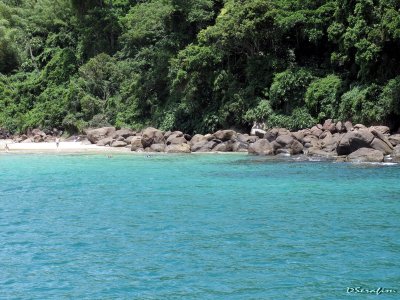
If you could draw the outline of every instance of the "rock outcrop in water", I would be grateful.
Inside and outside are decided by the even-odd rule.
[[[166,132],[150,127],[138,132],[127,129],[117,129],[113,127],[108,127],[86,130],[86,136],[80,136],[78,141],[95,144],[99,146],[106,146],[120,148],[128,148],[132,151],[141,152],[187,153],[196,152],[244,152],[254,155],[268,156],[279,155],[302,155],[323,157],[327,159],[338,159],[342,161],[376,162],[389,161],[400,162],[400,133],[390,134],[389,128],[385,126],[377,126],[367,127],[361,124],[353,125],[350,121],[334,123],[331,119],[310,128],[292,132],[284,128],[275,128],[265,129],[258,123],[250,134],[237,132],[233,130],[220,130],[211,134],[198,134],[191,136],[180,131]],[[56,131],[52,132],[45,132],[38,129],[34,129],[26,135],[14,136],[14,142],[46,142],[53,141],[60,133]],[[0,132],[4,136],[9,136],[8,132]],[[66,139],[76,141],[77,137]]]

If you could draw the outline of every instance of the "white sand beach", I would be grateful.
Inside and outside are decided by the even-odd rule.
[[[52,153],[70,153],[93,152],[130,152],[130,149],[126,148],[119,148],[104,146],[90,145],[84,144],[80,142],[60,142],[58,149],[55,142],[29,143],[16,143],[12,140],[0,140],[0,152],[21,153],[36,153],[41,152]]]

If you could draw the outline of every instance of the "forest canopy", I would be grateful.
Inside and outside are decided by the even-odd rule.
[[[55,128],[71,132],[80,132],[88,127],[113,126],[139,129],[149,125],[166,130],[180,130],[191,133],[202,133],[224,128],[248,129],[255,121],[264,122],[269,126],[281,126],[293,129],[305,128],[329,118],[369,124],[385,124],[397,129],[400,123],[400,0],[144,0],[0,0],[0,127],[17,134],[37,127],[50,130]]]

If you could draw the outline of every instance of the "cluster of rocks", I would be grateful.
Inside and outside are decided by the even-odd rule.
[[[12,137],[14,142],[19,143],[33,143],[50,142],[54,142],[56,138],[56,137],[61,133],[56,130],[50,131],[43,131],[39,129],[34,129],[30,131],[29,131],[25,134],[18,135],[13,137],[9,135],[8,139]]]
[[[250,144],[255,142],[259,137],[246,134],[241,134],[231,130],[220,130],[213,134],[208,134],[204,135],[198,134],[192,136],[179,131],[169,132],[164,132],[155,128],[150,127],[145,129],[141,132],[137,132],[127,129],[116,130],[113,126],[86,131],[88,140],[92,143],[100,146],[123,147],[129,147],[132,151],[141,152],[145,151],[149,152],[184,153],[199,152],[247,152]]]
[[[90,142],[99,146],[126,147],[137,152],[155,152],[178,153],[205,152],[246,152],[257,155],[300,155],[317,156],[345,161],[358,161],[381,162],[386,160],[391,161],[400,161],[400,134],[390,135],[388,126],[379,126],[367,127],[361,124],[357,124],[353,126],[351,122],[334,122],[328,119],[323,125],[319,124],[311,128],[292,132],[284,128],[273,128],[265,131],[259,128],[252,130],[251,135],[239,133],[233,130],[221,130],[211,134],[202,135],[198,134],[191,136],[180,131],[166,132],[150,127],[138,133],[128,129],[117,130],[113,127],[100,128],[87,131],[87,137]]]
[[[61,140],[68,141],[79,141],[86,144],[95,144],[99,146],[107,146],[119,148],[128,148],[132,151],[141,152],[187,153],[196,152],[244,152],[256,155],[298,155],[317,156],[344,161],[375,162],[391,161],[400,163],[400,133],[390,134],[389,128],[385,126],[377,126],[367,127],[361,124],[354,125],[350,122],[334,122],[330,119],[323,124],[319,124],[311,128],[292,132],[284,128],[273,128],[265,131],[262,125],[256,123],[250,134],[244,134],[231,130],[221,130],[211,134],[198,134],[191,136],[180,131],[166,132],[150,127],[138,132],[128,129],[117,129],[113,127],[106,127],[94,129],[88,129],[83,136],[75,136]],[[14,141],[22,143],[35,142],[54,142],[61,132],[45,132],[35,128],[27,134],[14,137]],[[9,138],[9,133],[0,131],[0,135]]]
[[[249,153],[268,155],[273,155],[283,153],[294,155],[302,153],[311,156],[319,156],[338,159],[344,161],[373,162],[393,161],[400,162],[400,134],[396,134],[390,135],[389,127],[383,126],[373,126],[368,128],[360,123],[353,126],[351,122],[338,122],[336,123],[329,119],[323,125],[319,124],[310,129],[306,129],[294,132],[281,128],[274,128],[267,131],[258,130],[254,133],[262,138],[249,147]]]

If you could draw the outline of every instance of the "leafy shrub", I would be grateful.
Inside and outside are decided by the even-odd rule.
[[[267,124],[268,127],[281,127],[286,128],[292,130],[296,130],[300,129],[309,128],[316,124],[317,120],[311,116],[305,108],[297,108],[293,110],[291,115],[276,114],[272,114],[268,119]]]
[[[307,89],[305,96],[305,102],[307,107],[312,114],[317,117],[318,121],[328,118],[336,118],[339,104],[339,96],[342,84],[341,80],[338,76],[334,75],[329,75],[323,78],[317,79],[311,83]]]
[[[270,102],[266,100],[261,100],[258,105],[254,108],[248,110],[245,115],[244,118],[247,122],[252,123],[255,121],[258,122],[265,122],[269,117],[269,116],[273,114],[273,110],[272,110]]]
[[[271,103],[272,107],[281,111],[286,114],[290,114],[294,108],[302,106],[304,103],[304,95],[306,91],[307,87],[314,78],[314,76],[307,69],[300,68],[296,69],[289,69],[283,72],[276,74],[274,78],[273,82],[270,88],[269,96]]]
[[[355,123],[362,123],[367,125],[375,123],[380,123],[386,118],[388,111],[388,107],[381,106],[378,100],[381,89],[378,85],[373,84],[369,86],[356,86],[344,94],[342,95],[339,110],[339,117],[343,120],[351,120]]]

